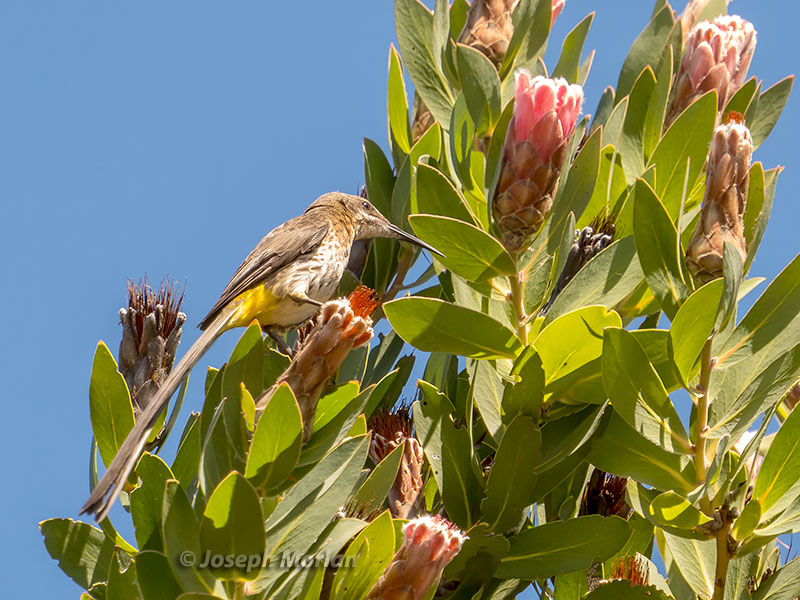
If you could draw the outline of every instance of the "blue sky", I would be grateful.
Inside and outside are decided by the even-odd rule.
[[[189,317],[183,348],[198,335],[193,325],[206,313],[238,264],[260,238],[274,226],[299,213],[319,194],[332,190],[355,192],[363,181],[361,139],[366,135],[386,147],[385,89],[388,49],[395,36],[391,0],[298,3],[188,1],[119,3],[6,0],[0,5],[0,188],[3,210],[0,312],[5,318],[0,359],[6,413],[0,467],[6,487],[0,499],[6,596],[77,597],[79,588],[64,576],[45,551],[36,522],[52,516],[75,516],[87,493],[87,460],[89,444],[88,383],[96,340],[104,339],[115,353],[120,333],[117,314],[124,301],[125,279],[147,274],[156,282],[165,274],[187,284],[184,308]],[[623,56],[649,17],[651,2],[569,0],[554,28],[548,64],[552,66],[564,34],[595,6],[600,8],[587,44],[598,52],[587,86],[586,112],[593,111],[604,85],[615,84]],[[785,165],[766,238],[751,274],[772,277],[798,252],[796,190],[800,184],[796,137],[800,127],[800,110],[795,93],[775,131],[755,156],[767,166]],[[755,23],[759,37],[751,70],[769,85],[795,70],[800,56],[795,47],[800,10],[794,3],[737,2],[729,7]],[[228,356],[237,334],[226,334],[202,364],[219,364]],[[200,406],[200,377],[195,378],[183,413]]]

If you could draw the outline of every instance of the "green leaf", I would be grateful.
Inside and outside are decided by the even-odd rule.
[[[748,197],[744,215],[744,230],[747,254],[744,266],[744,273],[748,272],[763,238],[771,212],[779,174],[781,173],[783,167],[777,167],[765,173],[759,161],[750,168]]]
[[[570,218],[570,213],[574,214],[576,218],[582,215],[593,193],[598,176],[600,161],[600,153],[602,141],[602,130],[597,130],[586,140],[567,173],[566,182],[557,194],[545,238],[532,259],[537,260],[546,247],[548,254],[554,255],[556,250],[564,236],[564,229]]]
[[[674,492],[668,491],[656,496],[649,506],[649,514],[653,521],[659,525],[684,529],[692,529],[710,521],[712,519],[705,515],[685,498]]]
[[[711,598],[714,590],[716,549],[714,540],[699,540],[680,537],[664,532],[664,537],[669,553],[686,581],[695,593],[702,598]]]
[[[557,64],[553,72],[552,77],[562,77],[571,83],[579,83],[579,71],[581,54],[594,17],[594,13],[590,13],[569,32],[565,38],[562,47],[562,51]]]
[[[622,323],[618,314],[602,306],[588,306],[563,315],[545,326],[533,342],[534,347],[541,357],[545,375],[545,393],[562,394],[579,380],[584,383],[590,378],[600,379],[599,364],[591,365],[592,361],[599,359],[603,352],[603,331],[607,328],[621,327]]]
[[[487,315],[436,299],[408,297],[395,300],[384,304],[384,311],[393,328],[404,340],[420,350],[430,352],[441,351],[476,358],[512,358],[519,350],[519,341],[513,332]]]
[[[183,489],[177,481],[171,479],[165,486],[163,496],[161,533],[164,551],[176,580],[185,591],[211,592],[216,582],[208,570],[199,567],[202,560],[202,547],[200,543],[199,526],[191,504]],[[187,567],[186,560],[187,553],[193,560]]]
[[[111,560],[114,554],[114,545],[102,531],[87,524],[69,519],[54,518],[40,522],[39,526],[48,552],[53,559],[57,560],[62,571],[80,586],[87,590],[95,583],[106,580]]]
[[[465,427],[457,428],[450,417],[444,416],[441,421],[441,469],[442,473],[440,490],[447,513],[451,520],[465,531],[477,521],[478,504],[482,495],[482,473],[473,452],[473,446],[469,432]]]
[[[492,131],[499,118],[502,109],[500,93],[500,79],[494,66],[484,54],[477,50],[465,45],[457,44],[457,60],[459,75],[468,111],[479,135]]]
[[[544,52],[552,23],[551,2],[544,0],[521,0],[514,11],[513,16],[513,33],[503,62],[499,70],[502,80],[507,83],[510,78],[506,77],[516,68],[529,68]]]
[[[257,489],[270,490],[280,485],[291,473],[297,463],[302,445],[302,416],[291,388],[283,382],[271,397],[258,422],[247,457],[245,475]]]
[[[760,502],[756,498],[752,498],[744,507],[740,514],[737,518],[731,531],[731,536],[737,540],[743,540],[749,537],[757,527],[761,519],[762,513]]]
[[[369,514],[380,509],[383,505],[394,483],[404,452],[404,444],[400,444],[389,453],[372,471],[352,499],[353,505],[357,507],[360,514]]]
[[[650,442],[628,425],[616,412],[609,420],[606,427],[599,429],[592,442],[588,459],[591,463],[605,471],[624,477],[630,477],[649,486],[664,490],[672,490],[688,495],[696,486],[694,465],[689,457],[670,452]]]
[[[403,73],[403,66],[399,55],[393,44],[390,44],[388,75],[388,92],[387,96],[388,112],[389,137],[392,147],[396,147],[402,154],[408,154],[411,148],[411,138],[408,111],[408,104]]]
[[[542,429],[542,437],[541,458],[534,466],[534,472],[541,474],[550,469],[555,469],[561,462],[574,455],[581,449],[592,436],[600,424],[606,410],[606,405],[601,406],[589,406],[571,415],[545,423]]]
[[[416,90],[429,109],[436,120],[443,125],[448,124],[454,100],[450,87],[441,69],[441,54],[434,46],[434,16],[424,5],[416,0],[395,0],[395,20],[399,47]]]
[[[518,415],[511,423],[504,434],[496,453],[495,460],[488,477],[485,497],[481,505],[482,519],[489,524],[489,530],[502,533],[511,529],[519,524],[523,515],[523,509],[530,504],[530,490],[533,486],[536,477],[531,468],[538,460],[541,443],[541,433],[532,418]]]
[[[717,112],[716,92],[712,91],[704,95],[688,107],[674,122],[661,139],[653,153],[648,165],[656,167],[656,179],[655,192],[661,200],[673,222],[677,219],[680,208],[687,168],[687,159],[689,160],[688,179],[688,189],[692,188],[703,168],[714,128]]]
[[[644,119],[643,132],[643,142],[644,158],[649,159],[662,136],[666,110],[673,79],[673,71],[672,48],[668,46],[660,69],[657,74],[656,85],[651,94]]]
[[[496,370],[489,361],[478,361],[473,369],[468,369],[469,373],[474,373],[472,384],[473,401],[490,436],[498,443],[502,437],[505,429],[502,419],[502,404],[504,389],[503,385]]]
[[[506,380],[501,402],[502,421],[506,424],[510,423],[517,415],[524,415],[534,418],[537,422],[541,414],[541,406],[544,399],[544,373],[541,358],[533,346],[527,346],[515,361],[510,374],[510,378]]]
[[[772,282],[744,317],[719,351],[716,368],[728,368],[749,357],[758,355],[762,365],[783,354],[800,340],[800,254],[792,260]]]
[[[618,102],[629,93],[635,81],[643,70],[648,66],[655,70],[659,60],[668,42],[675,21],[671,7],[666,6],[654,15],[650,22],[635,40],[623,64],[617,86],[616,95]]]
[[[174,478],[181,482],[182,485],[188,488],[197,475],[202,447],[200,435],[201,421],[199,413],[193,413],[188,420],[173,462],[171,468]]]
[[[471,529],[459,552],[445,568],[444,579],[459,581],[458,594],[465,593],[468,598],[471,592],[477,593],[484,584],[490,580],[502,557],[506,554],[509,548],[509,543],[503,536],[490,533],[488,526],[484,523],[478,523]]]
[[[498,241],[487,233],[471,224],[447,217],[428,215],[413,215],[408,218],[416,235],[442,252],[446,256],[434,258],[452,271],[470,281],[487,281],[495,277],[514,274],[516,270],[514,262],[508,253]]]
[[[656,85],[656,76],[648,65],[636,80],[629,96],[628,106],[617,146],[621,157],[622,166],[628,185],[633,184],[636,180],[645,170],[646,161],[644,141],[647,113]]]
[[[167,558],[164,554],[153,551],[142,551],[136,555],[135,560],[137,575],[137,580],[143,600],[172,600],[180,596],[183,591],[175,578]]]
[[[384,215],[391,215],[391,198],[395,183],[395,178],[391,166],[379,146],[373,141],[368,138],[363,138],[363,145],[365,179],[368,197],[371,203]]]
[[[794,600],[800,585],[800,558],[796,558],[791,561],[780,568],[761,584],[758,588],[752,595],[752,600]]]
[[[631,535],[631,529],[626,521],[618,517],[603,517],[592,514],[561,522],[551,522],[522,532],[512,539],[510,552],[501,560],[501,564],[496,573],[496,577],[531,579],[544,579],[555,575],[588,569],[592,564],[602,561],[614,555],[625,543]]]
[[[683,383],[670,354],[670,334],[668,330],[656,329],[640,329],[629,331],[644,350],[650,363],[655,369],[666,390],[670,392],[682,387]]]
[[[612,307],[629,295],[642,280],[643,274],[636,251],[634,237],[626,237],[612,244],[588,262],[567,285],[554,302],[545,319],[545,323],[552,322],[555,318],[584,306],[597,304]]]
[[[616,328],[609,328],[604,331],[602,358],[603,380],[606,391],[617,413],[632,427],[648,440],[668,451],[685,451],[689,444],[685,430],[670,398],[643,349],[629,331]]]
[[[423,164],[419,164],[416,170],[416,206],[412,206],[412,213],[421,213],[444,216],[473,224],[477,223],[465,200],[443,173],[433,167]]]
[[[644,180],[638,179],[634,188],[634,238],[641,265],[650,287],[662,308],[670,319],[674,318],[680,306],[690,293],[690,289],[685,282],[681,264],[682,257],[679,253],[678,233],[666,209],[650,186]]]
[[[691,381],[698,371],[696,365],[702,349],[714,329],[717,314],[723,294],[723,280],[717,279],[705,285],[690,295],[675,315],[669,332],[671,356],[686,386]]]
[[[214,554],[233,555],[237,558],[234,568],[215,569],[214,574],[220,578],[252,580],[257,576],[265,548],[264,520],[258,494],[251,484],[241,474],[233,472],[221,482],[210,496],[204,512],[200,530],[201,538],[201,548]],[[244,556],[248,557],[248,563],[239,559]],[[253,557],[258,558],[256,563],[249,561]]]
[[[770,510],[791,490],[796,491],[800,477],[800,411],[792,411],[775,436],[757,476],[753,493],[753,497],[759,500],[765,520],[772,514]]]
[[[140,593],[136,579],[136,567],[134,562],[129,560],[127,556],[122,555],[118,552],[115,557],[111,562],[108,575],[107,588],[107,598],[113,598],[116,600],[140,600]],[[120,563],[121,556],[125,556],[124,560]]]
[[[142,550],[153,550],[162,551],[161,529],[164,492],[168,480],[174,479],[174,475],[161,458],[145,452],[139,461],[136,470],[142,483],[130,494],[130,505],[137,543]]]
[[[597,587],[594,591],[587,595],[582,597],[585,600],[670,600],[671,596],[669,596],[663,591],[654,586],[632,585],[628,580],[612,580]]]
[[[743,277],[743,264],[739,253],[735,246],[728,242],[725,242],[723,248],[723,276],[724,290],[721,297],[717,320],[715,327],[716,331],[723,331],[735,316],[737,305],[739,298],[739,292]]]
[[[364,529],[358,535],[349,546],[345,553],[342,561],[343,565],[347,565],[348,558],[354,566],[350,568],[341,568],[336,571],[331,590],[331,600],[347,600],[353,598],[366,598],[371,588],[379,579],[381,574],[391,560],[394,553],[395,541],[395,534],[391,516],[388,510],[374,520]]]
[[[758,148],[766,139],[776,124],[788,100],[793,84],[794,76],[788,76],[761,93],[752,118],[748,123],[752,136],[754,148]]]
[[[101,340],[97,346],[93,363],[89,390],[90,416],[94,435],[102,459],[106,467],[110,464],[134,424],[134,411],[127,385],[123,376],[119,373],[116,362],[106,345]]]
[[[625,173],[622,166],[622,159],[613,145],[609,144],[601,148],[600,165],[596,182],[591,198],[580,218],[577,219],[577,228],[581,229],[592,224],[593,220],[598,216],[603,217],[609,214],[623,194],[627,194],[627,186]]]

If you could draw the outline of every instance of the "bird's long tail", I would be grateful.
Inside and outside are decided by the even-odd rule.
[[[95,513],[97,523],[105,518],[123,486],[136,464],[158,416],[168,403],[171,396],[191,370],[202,357],[214,341],[225,331],[230,315],[230,310],[223,310],[209,325],[172,370],[142,414],[138,418],[103,476],[81,509],[80,513]]]

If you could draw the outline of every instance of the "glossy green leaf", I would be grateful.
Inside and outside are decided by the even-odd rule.
[[[772,360],[785,352],[800,341],[800,254],[792,260],[772,282],[743,318],[731,335],[724,343],[718,354],[717,367],[728,368],[747,358],[757,354],[762,364]]]
[[[428,165],[420,164],[416,171],[416,206],[412,206],[412,212],[449,217],[468,223],[475,224],[475,219],[469,209],[465,200],[443,173]]]
[[[541,457],[534,466],[534,472],[541,474],[550,469],[556,468],[560,462],[573,455],[586,444],[599,426],[607,407],[603,406],[588,406],[581,410],[565,417],[547,422],[542,426],[542,434]]]
[[[593,220],[598,216],[602,217],[610,213],[623,194],[627,193],[626,175],[622,165],[621,156],[614,146],[608,144],[601,149],[600,165],[596,182],[591,198],[582,215],[577,220],[577,228],[581,229],[592,224]]]
[[[353,562],[352,568],[339,568],[334,578],[330,596],[332,600],[346,600],[352,598],[365,598],[372,587],[378,580],[381,574],[390,561],[394,553],[395,543],[395,534],[391,516],[389,511],[385,511],[357,535],[344,554],[343,564],[347,566],[347,559]]]
[[[364,138],[363,143],[365,181],[369,200],[383,215],[391,215],[391,197],[395,182],[394,174],[391,166],[378,144],[368,138]]]
[[[106,345],[101,340],[97,346],[93,362],[89,393],[90,413],[92,428],[102,460],[106,466],[110,464],[134,424],[134,411],[127,385],[124,378],[117,369],[117,364]]]
[[[647,113],[656,85],[656,77],[649,65],[637,78],[630,93],[628,105],[617,146],[621,158],[622,166],[628,185],[633,184],[636,180],[645,170],[646,162],[644,142]]]
[[[647,166],[656,166],[656,183],[654,189],[667,211],[672,222],[677,219],[680,208],[687,168],[687,159],[689,160],[688,179],[689,190],[693,186],[702,170],[715,124],[717,103],[716,92],[709,92],[690,105],[671,125],[658,144]]]
[[[530,504],[530,492],[536,477],[531,466],[538,461],[541,444],[541,433],[532,418],[518,415],[511,423],[504,434],[496,453],[495,460],[488,477],[485,497],[481,505],[482,519],[487,522],[491,531],[502,533],[518,525],[522,517],[523,509]]]
[[[613,414],[605,428],[599,429],[592,442],[588,459],[597,467],[620,476],[629,477],[653,487],[663,490],[672,490],[688,495],[696,486],[694,465],[689,456],[672,453],[650,442],[633,429],[618,414]]]
[[[552,18],[552,11],[551,2],[544,0],[521,0],[513,14],[514,27],[512,36],[505,56],[499,70],[501,77],[504,81],[509,81],[508,75],[517,67],[529,67],[544,51],[551,28]]]
[[[302,444],[302,432],[303,426],[301,413],[290,387],[284,382],[271,397],[258,422],[247,457],[245,475],[256,488],[266,490],[273,489],[285,480],[293,470],[299,457]]]
[[[130,494],[130,502],[132,517],[137,543],[140,549],[162,551],[161,529],[164,492],[168,480],[174,479],[174,475],[161,458],[145,452],[138,463],[136,471],[142,483]]]
[[[793,84],[794,76],[788,76],[761,93],[752,118],[748,123],[753,139],[754,148],[758,148],[766,139],[776,124],[788,100]]]
[[[749,182],[748,199],[744,216],[744,227],[747,255],[744,266],[744,273],[748,272],[763,238],[770,216],[776,190],[778,178],[784,167],[777,167],[765,173],[760,161],[751,166]]]
[[[594,591],[587,595],[582,597],[585,600],[670,600],[671,596],[669,596],[663,591],[654,586],[633,585],[629,582],[625,580],[612,580],[597,587]]]
[[[629,295],[643,279],[643,274],[636,251],[634,237],[627,237],[615,242],[588,262],[567,285],[554,302],[545,319],[546,324],[558,317],[583,306],[592,305],[603,305],[612,307]]]
[[[734,523],[731,533],[732,537],[737,540],[743,540],[750,536],[756,528],[761,520],[762,512],[760,503],[757,498],[752,498],[744,507]]]
[[[579,78],[579,70],[582,51],[594,17],[594,13],[590,13],[581,21],[568,33],[563,42],[561,54],[551,77],[562,77],[571,83],[580,83]]]
[[[670,351],[670,331],[661,329],[640,329],[629,331],[644,350],[650,363],[656,371],[665,389],[670,392],[682,386],[681,377],[676,368]]]
[[[492,131],[501,113],[500,79],[494,66],[484,54],[469,46],[457,44],[457,60],[459,75],[467,107],[478,134]]]
[[[705,285],[690,295],[677,312],[670,328],[670,345],[671,355],[684,383],[688,384],[697,372],[696,364],[702,349],[714,328],[720,303],[724,291],[723,280],[717,279]]]
[[[487,315],[436,299],[409,297],[391,301],[384,305],[385,314],[395,331],[407,342],[418,349],[429,352],[440,351],[476,358],[511,358],[519,351],[519,341],[513,332]]]
[[[201,547],[198,521],[186,493],[177,481],[171,480],[166,483],[163,496],[161,533],[163,548],[175,577],[184,591],[208,592],[213,590],[215,583],[214,577],[207,569],[201,568],[203,547]],[[187,567],[186,556],[193,558]]]
[[[800,588],[800,558],[794,558],[793,560],[784,565],[763,582],[752,595],[752,600],[795,600],[797,593]]]
[[[476,592],[490,580],[501,559],[507,552],[509,548],[509,542],[501,535],[491,533],[488,526],[481,522],[470,529],[468,537],[464,542],[460,551],[445,568],[443,579],[459,581],[458,593]]]
[[[378,463],[354,496],[352,502],[357,507],[360,514],[368,514],[382,507],[395,481],[399,466],[402,460],[405,445],[400,444]]]
[[[434,258],[455,273],[470,281],[487,281],[495,277],[516,273],[514,261],[499,242],[487,233],[471,224],[447,217],[428,215],[412,215],[408,218],[416,235],[442,252],[446,256]]]
[[[705,515],[685,498],[674,492],[668,491],[656,496],[649,505],[649,515],[656,524],[683,529],[692,529],[710,521],[710,517]]]
[[[135,560],[138,584],[143,600],[172,600],[180,596],[183,591],[176,580],[167,558],[164,554],[153,551],[142,551],[136,555]]]
[[[592,564],[602,561],[616,553],[625,543],[631,535],[631,529],[626,521],[618,517],[603,517],[593,515],[580,517],[566,521],[548,523],[522,532],[512,539],[510,551],[502,560],[495,576],[507,578],[542,579],[563,573],[567,573],[589,568]]]
[[[541,406],[544,399],[544,383],[545,375],[542,365],[541,357],[532,346],[527,346],[515,361],[510,373],[510,377],[506,380],[501,402],[503,424],[508,424],[518,415],[526,415],[537,421],[541,414]]]
[[[753,493],[753,497],[759,500],[765,517],[770,516],[770,509],[777,504],[789,490],[797,488],[800,480],[800,411],[792,411],[777,433],[771,444],[757,477]]]
[[[662,136],[667,105],[673,81],[673,72],[672,47],[667,47],[661,66],[656,76],[656,84],[653,90],[646,108],[646,114],[644,118],[642,143],[645,160],[649,159],[660,140]]]
[[[690,289],[685,281],[682,266],[682,257],[678,250],[677,231],[667,211],[651,187],[644,180],[638,179],[635,185],[634,216],[634,237],[639,258],[649,285],[662,308],[670,319],[674,318],[680,306],[690,293]]]
[[[448,124],[454,100],[450,87],[441,69],[441,54],[434,49],[433,28],[434,17],[429,9],[416,0],[395,0],[395,17],[397,37],[400,50],[416,90],[427,106],[436,120],[441,124]]]
[[[174,478],[178,480],[184,486],[188,488],[197,475],[199,466],[202,443],[200,436],[201,421],[199,413],[193,413],[188,420],[173,462],[171,468]]]
[[[714,589],[715,573],[715,563],[716,549],[714,540],[703,540],[689,539],[672,535],[665,532],[664,537],[669,553],[686,581],[691,587],[693,591],[703,598],[711,598]]]
[[[498,443],[502,437],[505,429],[502,418],[502,405],[504,390],[503,384],[496,370],[489,361],[478,361],[473,369],[468,369],[469,373],[474,373],[472,383],[473,401],[490,436]]]
[[[451,520],[465,531],[477,521],[478,506],[482,495],[483,477],[473,451],[473,445],[467,427],[456,427],[451,418],[445,416],[441,421],[441,484],[439,488],[447,513]]]
[[[87,590],[95,583],[105,581],[114,552],[114,545],[102,531],[85,523],[72,520],[56,518],[42,521],[39,525],[47,550],[51,557],[57,561],[62,571],[80,586]]]
[[[389,136],[392,146],[396,146],[402,153],[408,154],[411,147],[411,137],[408,113],[408,102],[406,94],[402,63],[399,55],[393,44],[390,47],[388,73],[388,92],[387,96]]]
[[[648,66],[655,69],[667,43],[675,22],[672,9],[669,7],[665,7],[654,15],[650,22],[635,40],[623,64],[616,90],[616,95],[619,101],[629,93],[635,81],[641,72]]]
[[[668,451],[685,451],[689,444],[684,427],[670,398],[643,349],[629,331],[617,328],[609,328],[604,331],[602,364],[604,386],[616,412],[632,427],[648,440]]]

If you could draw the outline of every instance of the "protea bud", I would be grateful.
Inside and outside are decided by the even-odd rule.
[[[303,421],[303,441],[310,437],[318,400],[351,350],[369,342],[373,334],[370,316],[378,304],[374,291],[364,286],[359,286],[345,299],[329,301],[320,308],[311,331],[295,354],[289,366],[270,389],[259,398],[256,406],[259,416],[278,387],[285,382],[292,390],[299,405]]]
[[[739,253],[743,262],[746,257],[743,216],[748,192],[749,173],[753,144],[749,129],[741,121],[741,115],[731,114],[727,122],[715,128],[707,163],[705,192],[700,219],[693,233],[687,252],[688,267],[693,276],[704,283],[722,276],[723,266],[723,251],[725,242],[733,245]]]
[[[667,127],[689,105],[706,92],[716,89],[718,97],[718,110],[722,111],[728,100],[745,81],[756,43],[756,33],[752,24],[737,15],[719,17],[710,23],[706,21],[697,25],[688,36],[685,50],[678,75],[672,103],[666,122]]]
[[[506,54],[514,29],[512,18],[512,13],[519,0],[474,0],[470,7],[465,25],[459,37],[459,42],[470,46],[485,54],[497,67],[501,64]]]
[[[631,510],[625,501],[627,484],[628,479],[607,473],[599,469],[595,469],[589,481],[585,487],[579,514],[584,515],[619,516],[626,519],[630,516]]]
[[[369,425],[372,435],[370,450],[370,457],[376,465],[399,446],[403,446],[401,462],[393,485],[389,492],[389,507],[392,517],[403,519],[416,518],[424,502],[422,471],[424,464],[424,454],[421,446],[412,433],[412,423],[407,406],[395,411],[381,410],[370,418]]]
[[[151,288],[146,277],[137,284],[129,279],[127,284],[128,307],[120,309],[120,319],[123,329],[119,352],[119,370],[124,377],[129,389],[137,416],[143,411],[172,368],[186,315],[180,311],[184,293],[179,294],[166,278],[157,290]]]
[[[605,221],[598,226],[587,226],[582,230],[576,231],[575,240],[569,251],[566,261],[549,299],[540,314],[545,315],[552,306],[558,296],[583,266],[612,242],[615,228],[614,224],[609,221]]]
[[[440,516],[426,517],[410,520],[403,528],[404,541],[379,579],[367,595],[367,599],[398,600],[421,600],[431,588],[446,566],[460,550],[466,538],[458,528]]]
[[[493,217],[500,230],[503,244],[512,254],[521,251],[539,228],[550,210],[559,174],[566,162],[569,143],[574,132],[583,99],[583,89],[561,78],[551,79],[540,76],[532,77],[525,69],[516,73],[516,101],[505,142],[502,168],[492,203]]]

